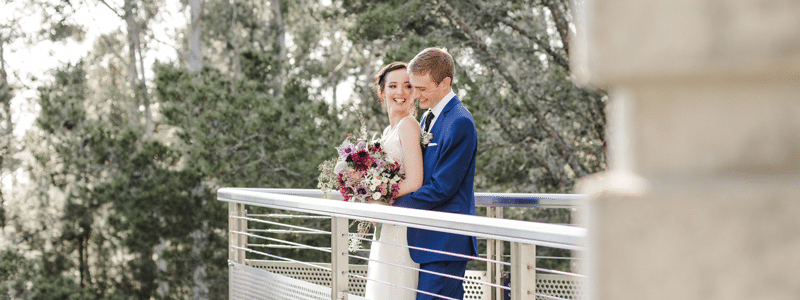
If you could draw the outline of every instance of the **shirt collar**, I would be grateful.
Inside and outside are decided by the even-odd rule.
[[[452,89],[451,89],[448,94],[444,96],[444,97],[436,106],[431,109],[431,112],[434,113],[434,120],[438,117],[449,102],[456,96]]]

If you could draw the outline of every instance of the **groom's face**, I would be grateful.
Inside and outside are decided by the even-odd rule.
[[[412,99],[419,101],[420,108],[427,109],[436,106],[450,90],[449,77],[444,79],[441,83],[437,85],[430,76],[430,74],[418,75],[409,72],[409,80],[413,88]]]

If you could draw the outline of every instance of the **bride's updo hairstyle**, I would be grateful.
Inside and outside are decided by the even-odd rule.
[[[376,91],[380,102],[383,103],[383,98],[382,100],[381,95],[384,91],[386,83],[386,78],[387,74],[393,71],[403,69],[407,69],[407,64],[403,62],[397,61],[389,64],[384,67],[376,74],[375,78],[375,82],[377,91]]]

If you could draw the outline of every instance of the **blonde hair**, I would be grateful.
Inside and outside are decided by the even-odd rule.
[[[450,77],[452,82],[455,72],[454,61],[452,57],[445,48],[430,47],[425,49],[414,57],[409,64],[408,68],[409,72],[415,75],[422,75],[429,74],[436,85],[440,84],[445,78]]]

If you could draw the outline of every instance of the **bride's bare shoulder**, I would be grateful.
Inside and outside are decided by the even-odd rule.
[[[407,116],[405,117],[398,123],[402,126],[412,126],[419,127],[419,122],[412,116]]]
[[[408,134],[419,134],[421,130],[419,126],[419,124],[413,116],[407,116],[400,121],[398,125],[400,127],[399,129],[401,133]]]

